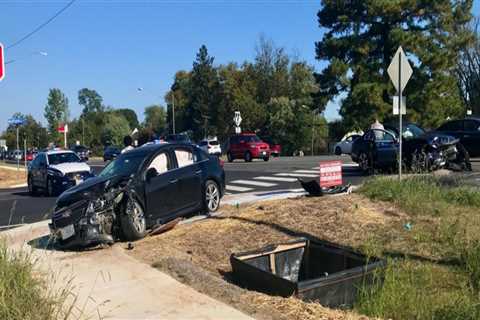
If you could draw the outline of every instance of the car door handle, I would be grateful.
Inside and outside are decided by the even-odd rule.
[[[198,170],[194,173],[197,175],[200,175],[202,172],[202,170]]]
[[[168,182],[172,184],[179,182],[178,181],[178,179],[173,179]]]

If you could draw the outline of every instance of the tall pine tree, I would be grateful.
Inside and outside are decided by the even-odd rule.
[[[316,59],[328,61],[328,66],[316,77],[320,88],[317,98],[323,105],[337,97],[342,98],[340,112],[347,126],[361,128],[367,127],[376,116],[388,122],[392,117],[392,101],[391,96],[395,94],[395,90],[388,77],[386,70],[398,46],[402,46],[414,68],[414,73],[404,93],[407,97],[407,118],[428,127],[434,127],[449,117],[461,116],[464,111],[459,94],[454,73],[459,49],[471,40],[471,35],[462,27],[471,20],[472,0],[437,0],[433,1],[417,0],[322,0],[322,8],[318,13],[318,20],[321,28],[326,29],[322,40],[316,43]]]

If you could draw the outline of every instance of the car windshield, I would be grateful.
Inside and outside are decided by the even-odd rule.
[[[142,162],[145,157],[143,154],[133,154],[128,155],[126,154],[116,159],[111,162],[100,172],[99,176],[102,177],[125,176],[129,176],[135,173],[138,169]]]
[[[408,125],[403,127],[402,133],[402,137],[405,139],[409,139],[418,137],[424,134],[425,132],[423,129],[415,125],[411,124]]]
[[[86,151],[87,149],[86,147],[82,146],[76,146],[75,149],[75,151],[80,152]]]
[[[64,152],[66,153],[61,153],[49,154],[48,157],[48,161],[50,165],[55,165],[59,164],[64,163],[81,162],[78,156],[74,153],[70,152]]]
[[[244,136],[243,138],[245,142],[261,142],[261,140],[256,136]]]

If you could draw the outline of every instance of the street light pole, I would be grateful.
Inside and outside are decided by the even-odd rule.
[[[172,116],[173,130],[173,134],[175,134],[175,98],[174,91],[172,91]]]

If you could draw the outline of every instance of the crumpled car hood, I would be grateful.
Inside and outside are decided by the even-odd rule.
[[[433,132],[428,132],[423,135],[424,139],[428,141],[428,143],[432,143],[435,138],[439,138],[438,139],[441,145],[448,145],[455,144],[459,142],[459,139],[458,139],[454,137],[443,133],[432,131]]]
[[[56,204],[57,208],[61,208],[72,204],[81,200],[96,198],[100,196],[104,193],[105,189],[105,185],[107,181],[111,179],[106,177],[94,177],[84,181],[84,182],[62,193],[58,199]]]

